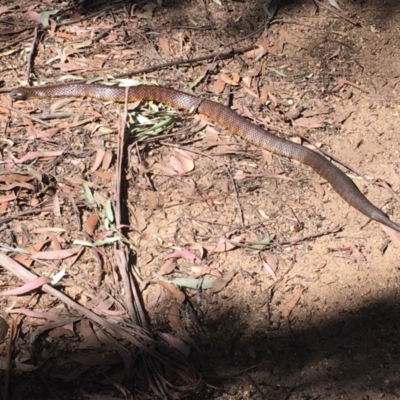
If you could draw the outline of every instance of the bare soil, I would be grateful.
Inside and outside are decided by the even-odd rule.
[[[257,149],[195,113],[175,112],[175,123],[158,137],[136,143],[132,135],[126,139],[123,175],[116,174],[120,133],[124,124],[124,106],[90,99],[32,100],[12,104],[3,92],[0,107],[2,174],[0,205],[3,219],[0,240],[4,253],[41,277],[67,269],[57,288],[88,309],[102,308],[104,318],[124,325],[131,319],[110,312],[128,308],[113,244],[85,247],[71,257],[36,259],[35,253],[74,249],[83,241],[94,242],[116,234],[104,225],[107,200],[120,201],[125,227],[114,228],[125,233],[129,243],[130,263],[151,330],[185,354],[202,377],[202,384],[188,398],[211,399],[400,399],[400,327],[399,323],[400,235],[382,229],[345,203],[322,179],[305,166]],[[45,2],[6,2],[0,5],[0,79],[5,91],[20,85],[58,83],[98,77],[106,80],[121,74],[192,93],[228,105],[242,115],[284,137],[324,151],[353,169],[349,174],[365,195],[395,221],[400,222],[399,102],[400,62],[400,3],[396,1],[340,1],[340,16],[312,1],[282,1],[269,24],[265,25],[275,7],[253,1],[191,1],[164,0],[162,4],[147,2],[135,4]],[[0,384],[3,394],[8,381],[10,399],[67,399],[155,398],[155,394],[148,388],[141,362],[135,356],[130,367],[123,356],[122,347],[136,355],[136,349],[122,338],[106,341],[95,325],[83,317],[72,326],[51,326],[43,313],[37,318],[25,310],[81,318],[79,313],[48,294],[34,290],[19,296],[1,296],[2,316],[16,329],[13,338],[9,332],[0,348],[2,370]],[[147,73],[130,73],[140,69],[232,50],[232,57],[161,67]],[[37,24],[31,12],[61,9],[60,19],[45,29]],[[167,287],[163,281],[189,277],[199,284],[215,281],[212,288]],[[21,280],[3,268],[0,283],[4,290],[21,286]],[[169,111],[165,106],[143,105],[144,113]],[[115,199],[115,181],[121,179],[122,199]],[[84,187],[95,196],[101,207],[91,205]],[[30,119],[50,117],[50,128]],[[254,45],[253,51],[233,52]],[[25,116],[10,110],[10,106],[24,112]],[[20,178],[24,184],[11,186]]]

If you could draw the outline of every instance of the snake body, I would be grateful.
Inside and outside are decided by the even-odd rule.
[[[126,97],[128,101],[156,101],[178,109],[193,110],[210,118],[224,127],[234,134],[254,145],[260,147],[276,154],[291,158],[311,167],[316,173],[329,182],[335,191],[350,205],[368,217],[393,229],[400,232],[400,226],[390,220],[384,212],[369,201],[360,191],[350,178],[341,170],[320,154],[296,143],[281,138],[255,125],[239,115],[228,107],[213,101],[200,98],[174,89],[152,85],[140,85],[128,88],[95,84],[61,84],[38,87],[23,87],[12,90],[9,96],[14,100],[24,100],[32,98],[79,97],[93,98],[105,101],[124,102]]]

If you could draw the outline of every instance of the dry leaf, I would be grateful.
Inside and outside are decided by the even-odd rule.
[[[268,96],[271,102],[274,107],[277,107],[279,104],[278,98],[269,91],[268,94]]]
[[[145,194],[146,196],[147,202],[146,202],[148,209],[152,210],[156,210],[160,205],[159,202],[159,198],[157,193],[153,191],[147,190]]]
[[[182,354],[187,357],[190,355],[190,348],[181,340],[167,333],[162,333],[161,331],[160,335],[168,344],[170,346],[178,351]]]
[[[222,77],[218,77],[218,79],[214,81],[212,85],[210,85],[210,89],[213,93],[218,94],[220,94],[224,92],[226,85],[226,83],[220,78]]]
[[[103,158],[102,165],[102,169],[104,170],[108,170],[110,167],[111,163],[113,159],[113,155],[111,151],[109,150],[107,150]]]
[[[164,54],[168,55],[168,56],[172,55],[172,50],[169,38],[165,35],[161,35],[159,38],[159,42],[160,48]]]
[[[149,285],[145,290],[143,293],[143,296],[147,310],[153,309],[154,308],[163,302],[166,297],[166,291],[161,286],[157,285]],[[163,310],[159,310],[157,311],[161,311]]]
[[[298,127],[313,128],[317,129],[318,128],[323,128],[325,125],[323,121],[322,121],[317,117],[311,117],[309,118],[301,117],[293,121],[293,125]]]
[[[275,45],[275,44],[269,42],[267,38],[264,35],[258,39],[262,47],[269,53],[273,55],[278,55],[278,50]]]
[[[284,319],[288,318],[294,308],[300,299],[302,295],[305,290],[305,288],[299,288],[293,295],[292,297],[287,304],[283,307],[282,312],[281,314]]]
[[[295,202],[291,200],[287,200],[289,201],[286,201],[286,205],[292,208],[305,210],[309,208],[308,206]]]
[[[158,274],[162,276],[165,275],[172,273],[175,268],[175,260],[171,258],[171,259],[166,260],[162,266],[160,268],[158,272]]]
[[[232,179],[239,180],[246,178],[247,176],[244,172],[243,170],[237,170],[234,175]]]
[[[263,48],[260,44],[256,49],[250,50],[244,53],[243,54],[244,57],[247,58],[253,59],[256,58],[260,51],[261,50],[263,50]]]
[[[382,224],[381,225],[382,228],[390,238],[397,248],[400,250],[400,233]]]
[[[168,321],[170,326],[174,331],[178,331],[182,330],[180,314],[180,309],[178,303],[174,302],[171,306],[168,313]]]
[[[112,181],[115,180],[115,176],[114,172],[108,171],[96,171],[95,174],[99,177],[103,179],[108,181]]]
[[[49,337],[59,339],[57,338],[66,337],[74,337],[75,335],[75,333],[70,330],[63,327],[58,327],[53,329],[48,332]],[[78,348],[81,348],[79,345]]]
[[[159,280],[154,280],[153,282],[157,283],[164,288],[173,295],[173,297],[181,303],[183,303],[185,300],[185,294],[172,284]]]
[[[84,341],[80,341],[78,348],[80,349],[95,348],[101,347],[101,343],[94,332],[92,327],[91,322],[85,319],[82,319],[80,323],[79,325],[78,323],[79,337],[84,339],[82,340]]]
[[[100,218],[97,212],[95,211],[93,212],[92,212],[88,218],[85,223],[86,232],[90,235],[92,235],[100,219]]]
[[[324,106],[319,107],[316,109],[308,109],[304,110],[302,114],[303,114],[304,117],[312,117],[312,116],[328,114],[331,112],[331,107],[326,105]]]
[[[276,282],[278,279],[274,271],[274,270],[266,261],[262,260],[262,263],[264,268],[270,275],[272,279]]]
[[[272,253],[266,253],[265,261],[269,264],[268,265],[273,269],[274,273],[277,269],[278,265],[278,260],[276,256]]]
[[[12,309],[7,312],[11,314],[13,313],[20,314],[21,314],[34,318],[39,318],[48,320],[52,321],[56,321],[60,320],[60,315],[55,313],[47,312],[40,312],[24,308],[19,308],[15,309]]]
[[[98,148],[96,152],[96,157],[94,162],[90,170],[92,173],[94,172],[99,168],[103,161],[104,155],[105,157],[105,152],[104,148]]]
[[[7,208],[7,203],[16,199],[18,197],[14,194],[7,194],[9,195],[0,196],[0,204],[5,204],[5,211]]]
[[[351,243],[349,247],[351,254],[351,256],[354,260],[359,261],[366,261],[365,257],[363,255],[356,245],[353,243]]]
[[[321,184],[316,181],[313,179],[311,179],[310,182],[315,190],[319,195],[323,197],[325,193],[325,191]]]
[[[52,243],[52,246],[53,250],[61,250],[62,247],[61,246],[59,239],[59,237],[50,232],[47,232],[47,236],[51,239]]]
[[[243,79],[242,88],[249,94],[257,99],[259,99],[259,97],[257,93],[251,88],[250,84],[246,84],[246,77],[244,78]],[[247,78],[251,79],[252,78],[248,77]]]
[[[262,151],[262,160],[260,166],[260,168],[262,168],[266,165],[271,165],[271,164],[273,160],[273,153],[264,149]]]
[[[159,170],[163,173],[168,176],[175,176],[178,174],[172,169],[170,169],[166,167],[159,163],[154,163],[154,168]]]
[[[214,281],[210,290],[213,294],[217,293],[224,289],[231,281],[237,272],[233,271],[224,276],[223,278],[219,277]]]
[[[191,151],[182,149],[175,149],[175,152],[179,155],[186,158],[191,160],[197,158],[198,156],[197,154]]]
[[[221,273],[217,270],[215,268],[211,268],[211,267],[206,265],[204,266],[193,266],[191,267],[191,271],[193,271],[195,275],[195,277],[198,277],[206,275],[211,275],[217,277],[221,277]]]
[[[48,243],[48,240],[44,240],[40,242],[26,248],[27,251],[32,255],[36,254],[39,251]],[[30,257],[22,254],[18,254],[13,258],[17,261],[27,267],[28,267],[32,264],[34,260]]]
[[[206,248],[209,252],[213,253],[217,253],[224,252],[231,250],[237,247],[237,245],[227,241],[225,237],[221,237],[219,240],[218,244],[214,247],[210,246],[206,246]],[[236,240],[239,242],[240,241],[240,237]]]
[[[181,258],[193,261],[198,264],[202,262],[201,261],[199,257],[198,257],[193,253],[187,250],[183,249],[184,250],[177,250],[164,256],[164,258],[165,260],[173,258]]]
[[[50,251],[37,252],[34,256],[35,259],[48,260],[62,260],[73,256],[77,254],[82,250],[82,246],[78,246],[69,249]]]
[[[226,74],[220,74],[220,79],[227,84],[235,86],[237,86],[240,79],[239,75],[237,73],[234,78]]]
[[[15,296],[23,294],[25,294],[42,286],[52,281],[50,279],[46,277],[38,277],[17,288],[8,290],[0,293],[3,296]]]
[[[236,72],[231,72],[231,75],[232,79],[235,83],[239,83],[240,79],[240,75]]]
[[[353,110],[346,110],[335,114],[333,120],[334,123],[341,124],[347,120],[353,112]]]
[[[268,98],[268,87],[266,86],[262,86],[260,93],[260,101],[263,105],[264,104],[267,102]]]
[[[194,168],[194,162],[190,159],[187,158],[180,155],[176,155],[178,156],[171,156],[170,161],[171,166],[175,169],[174,170],[180,174],[184,174],[193,170]]]
[[[133,210],[132,215],[135,220],[135,229],[140,232],[144,231],[146,229],[147,225],[146,220],[143,214],[144,213],[142,213],[138,211],[134,211]]]

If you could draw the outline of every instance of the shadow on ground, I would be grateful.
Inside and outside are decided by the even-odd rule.
[[[278,14],[277,18],[283,18],[288,11],[295,8],[301,8],[306,7],[310,13],[314,14],[318,13],[318,7],[309,0],[273,0],[269,2],[236,0],[235,3],[245,3],[247,12],[242,18],[251,17],[257,15],[262,19],[267,19],[268,15],[264,10],[272,11],[277,7]],[[395,19],[400,9],[400,2],[397,0],[388,0],[383,2],[380,0],[354,0],[352,3],[361,13],[373,11],[378,19],[382,20],[387,19]],[[140,6],[147,3],[131,1],[110,2],[109,0],[101,1],[89,0],[73,1],[74,8],[84,15],[89,15],[94,12],[108,9],[112,4],[116,7],[125,7],[128,9],[133,6]],[[171,10],[171,18],[185,16],[185,11],[186,1],[176,0],[163,0],[160,8]],[[230,1],[223,1],[221,7],[229,7]],[[319,0],[321,3],[329,5],[328,0]],[[349,6],[338,1],[339,5],[342,4],[344,10]],[[204,3],[199,1],[199,9]],[[193,15],[189,15],[185,17],[193,17]],[[177,13],[173,13],[174,9]]]
[[[400,366],[400,309],[398,293],[394,292],[385,298],[359,309],[350,311],[343,315],[324,315],[311,317],[313,322],[296,320],[289,322],[283,320],[280,329],[272,330],[267,321],[259,327],[257,334],[246,336],[246,327],[241,324],[240,313],[248,313],[248,309],[220,316],[211,321],[204,321],[208,334],[207,342],[203,345],[204,353],[195,357],[196,360],[202,360],[204,372],[212,365],[215,370],[213,383],[217,386],[229,381],[241,379],[246,381],[248,376],[259,386],[266,398],[285,399],[289,392],[301,393],[308,399],[313,399],[316,394],[325,399],[330,390],[338,388],[351,399],[357,393],[383,393],[387,395],[400,396],[400,375],[398,371]]]
[[[224,392],[224,385],[228,385],[231,398],[241,398],[241,387],[258,387],[258,392],[254,389],[254,398],[272,398],[278,400],[291,398],[312,399],[342,396],[346,398],[377,398],[379,393],[387,399],[400,397],[399,377],[400,363],[400,309],[398,292],[394,291],[382,299],[360,309],[348,311],[343,315],[329,315],[313,316],[313,322],[296,320],[290,322],[282,321],[281,326],[272,328],[267,320],[260,319],[259,327],[250,337],[242,317],[248,313],[257,314],[257,310],[235,308],[231,301],[228,311],[211,319],[204,318],[199,320],[203,333],[193,338],[198,349],[191,352],[190,359],[203,374],[204,382],[211,386],[204,387],[197,399],[211,399]],[[106,393],[110,395],[119,393],[114,388],[123,372],[122,361],[117,364],[84,366],[70,361],[65,353],[61,356],[64,361],[56,367],[48,360],[35,371],[14,376],[11,381],[11,398],[16,400],[23,399],[83,399],[82,393]],[[137,393],[138,385],[143,392],[139,378],[141,367],[136,362],[133,378],[122,383]],[[88,358],[94,357],[93,353],[71,352],[70,357],[80,354]],[[58,345],[53,341],[53,348]]]

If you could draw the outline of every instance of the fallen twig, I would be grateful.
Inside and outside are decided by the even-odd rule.
[[[303,242],[333,233],[339,232],[342,228],[338,224],[332,228],[326,229],[328,230],[318,232],[305,236],[291,240],[275,241],[271,243],[265,244],[262,250],[269,250],[275,248],[281,248],[288,247],[299,244]],[[259,243],[255,242],[237,242],[225,237],[225,241],[237,247],[252,249],[253,246],[259,246]]]
[[[50,285],[45,283],[41,289],[45,292],[53,296],[65,304],[70,308],[85,316],[93,322],[109,332],[116,338],[123,338],[134,345],[150,358],[160,369],[164,368],[169,371],[173,370],[186,384],[185,386],[176,386],[165,380],[162,385],[167,387],[167,391],[171,394],[174,389],[182,395],[192,393],[200,383],[200,378],[195,370],[185,357],[175,350],[157,340],[153,339],[150,332],[136,325],[126,323],[125,326],[112,323],[84,307]],[[0,252],[0,266],[18,277],[26,283],[38,277],[5,254]],[[156,390],[156,394],[163,398],[159,391],[161,390]]]
[[[25,80],[31,84],[30,74],[32,69],[32,63],[36,53],[36,50],[35,52],[38,36],[38,28],[39,27],[35,26],[34,31],[34,36],[32,42],[31,48],[29,54],[27,65]]]
[[[54,126],[40,119],[25,113],[13,107],[0,102],[0,106],[1,106],[11,111],[15,112],[25,118],[29,119],[45,126],[49,128],[53,128]]]
[[[159,69],[181,65],[186,64],[191,64],[212,59],[214,60],[231,58],[233,56],[237,54],[241,54],[254,49],[258,46],[252,45],[247,47],[238,49],[234,49],[223,53],[219,52],[212,53],[208,55],[189,59],[183,59],[156,65],[154,66],[131,71],[121,74],[114,76],[114,78],[118,79],[155,71]]]
[[[361,23],[347,16],[347,15],[340,11],[332,7],[325,4],[319,0],[314,0],[314,3],[318,6],[324,8],[337,16],[343,19],[356,26],[361,26]]]

